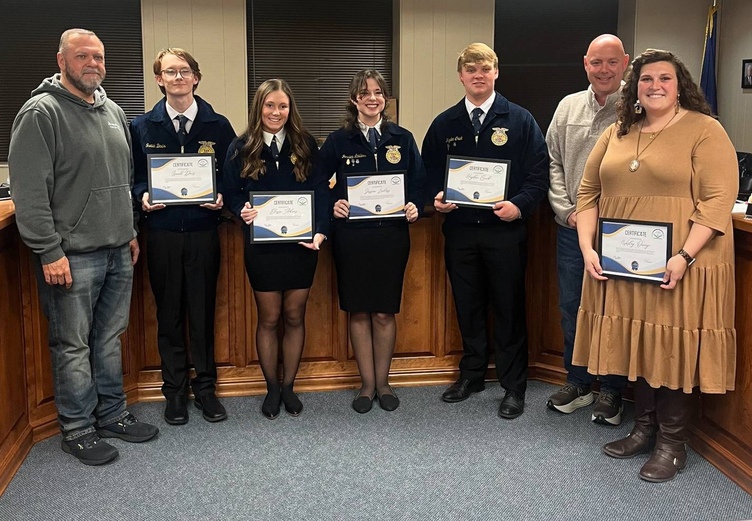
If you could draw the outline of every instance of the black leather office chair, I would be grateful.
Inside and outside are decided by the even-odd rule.
[[[752,193],[752,153],[742,152],[737,152],[738,163],[739,167],[739,200],[747,201]]]

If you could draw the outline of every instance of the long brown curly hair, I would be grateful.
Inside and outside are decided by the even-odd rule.
[[[352,131],[358,131],[358,109],[356,104],[361,92],[368,90],[367,83],[367,79],[374,79],[380,88],[385,99],[385,104],[384,109],[381,114],[382,121],[387,123],[390,119],[386,111],[389,104],[389,91],[385,80],[379,71],[374,69],[366,69],[360,71],[354,75],[349,86],[349,94],[350,98],[347,102],[345,107],[346,111],[342,121],[342,126]]]
[[[289,111],[288,118],[285,124],[286,138],[290,143],[291,152],[296,158],[293,171],[298,182],[304,182],[310,175],[313,138],[303,125],[291,90],[287,82],[281,79],[270,79],[263,82],[256,91],[249,113],[248,126],[240,137],[244,144],[238,153],[243,159],[243,167],[240,176],[257,180],[266,173],[266,167],[261,155],[264,145],[262,121],[263,104],[269,94],[276,91],[281,91],[289,98]]]
[[[626,78],[626,84],[622,90],[620,102],[617,107],[617,136],[621,137],[627,134],[633,124],[638,122],[645,118],[645,113],[636,114],[634,108],[637,98],[638,84],[642,67],[647,64],[664,61],[672,64],[676,72],[678,84],[679,103],[683,108],[709,115],[711,114],[711,110],[701,90],[693,80],[687,68],[679,58],[669,51],[653,49],[648,49],[633,60]]]

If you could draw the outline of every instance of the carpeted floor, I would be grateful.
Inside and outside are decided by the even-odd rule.
[[[625,435],[631,429],[631,406],[621,427],[607,427],[590,423],[590,407],[566,416],[546,409],[544,402],[555,386],[530,381],[525,414],[515,421],[502,420],[495,415],[503,392],[495,384],[461,404],[446,404],[440,401],[441,387],[397,388],[403,405],[392,414],[375,407],[370,413],[361,416],[349,408],[354,392],[301,393],[306,410],[297,419],[284,414],[272,422],[260,415],[261,397],[223,399],[230,419],[210,425],[191,404],[189,425],[169,426],[162,420],[163,402],[137,404],[130,409],[141,419],[160,425],[159,438],[139,446],[115,440],[121,456],[110,465],[88,468],[60,450],[60,436],[37,443],[0,500],[0,520],[281,520],[550,520],[735,521],[752,518],[752,498],[692,451],[686,471],[671,483],[650,485],[636,476],[647,456],[617,461],[600,453],[601,445]]]

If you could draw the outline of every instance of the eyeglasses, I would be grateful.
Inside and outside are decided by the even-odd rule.
[[[178,70],[172,69],[167,69],[160,71],[164,76],[171,79],[175,78],[179,74],[183,78],[191,78],[194,74],[194,70],[187,68]]]
[[[372,96],[376,98],[383,98],[384,94],[380,91],[376,91],[370,92],[366,90],[365,90],[358,92],[358,96],[357,99],[359,100],[371,98]]]

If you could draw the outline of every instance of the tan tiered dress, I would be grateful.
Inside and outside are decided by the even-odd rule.
[[[731,212],[738,189],[738,170],[734,148],[720,123],[697,112],[690,112],[659,134],[640,157],[640,168],[631,173],[628,166],[636,154],[638,127],[634,126],[626,136],[617,139],[615,126],[608,127],[588,158],[577,200],[577,212],[597,206],[601,217],[673,223],[672,251],[677,253],[684,244],[693,222],[712,228],[718,232],[699,253],[695,262],[673,290],[662,290],[657,284],[614,279],[598,281],[585,274],[581,304],[578,314],[573,364],[587,366],[590,373],[627,375],[630,381],[642,376],[654,388],[662,386],[690,393],[697,385],[704,393],[723,393],[734,388],[736,359],[734,251]],[[649,133],[644,133],[639,148],[644,149],[649,140]]]

